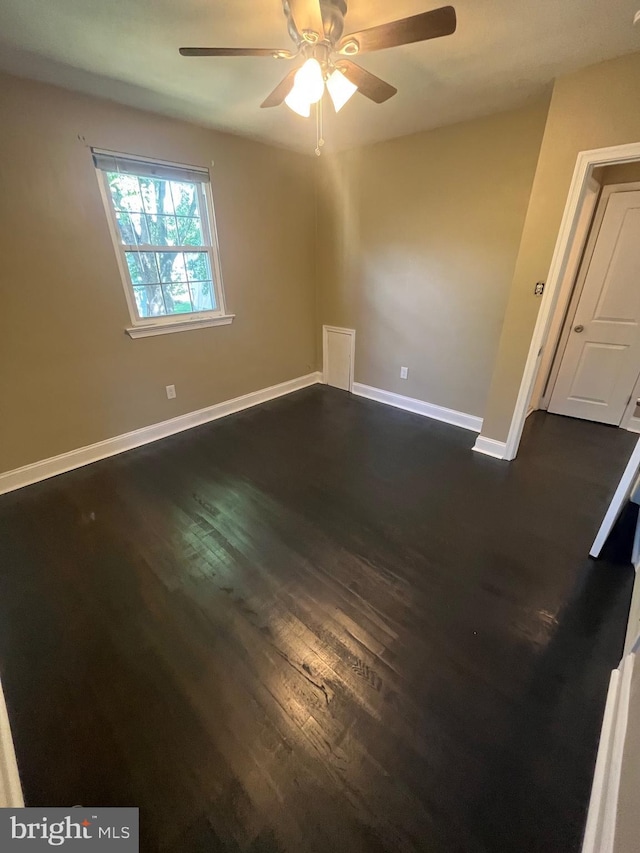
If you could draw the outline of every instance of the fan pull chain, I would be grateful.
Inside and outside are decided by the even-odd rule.
[[[321,150],[325,143],[323,136],[323,98],[320,98],[316,105],[316,131],[317,145],[314,153],[318,156],[322,154]]]

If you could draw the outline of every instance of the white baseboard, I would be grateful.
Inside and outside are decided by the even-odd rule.
[[[321,382],[322,376],[319,371],[192,412],[53,457],[0,474],[0,495],[91,463],[161,439],[194,427]]]
[[[488,456],[501,460],[506,458],[506,443],[482,436],[478,436],[475,444],[473,450]]]
[[[8,715],[1,685],[0,686],[0,808],[24,808],[24,803],[12,736],[9,723]]]
[[[635,433],[640,433],[640,418],[636,417],[631,417],[624,428],[628,431]]]
[[[383,403],[436,420],[477,432],[482,429],[482,418],[416,399],[380,389],[360,383],[353,382],[353,394]]]

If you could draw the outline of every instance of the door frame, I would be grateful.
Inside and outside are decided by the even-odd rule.
[[[541,357],[540,364],[530,406],[533,409],[547,409],[557,374],[559,352],[564,349],[566,328],[571,309],[571,303],[583,273],[588,265],[587,260],[593,252],[596,240],[592,238],[599,230],[603,216],[603,209],[599,204],[603,187],[591,176],[588,182],[584,201],[579,213],[575,236],[572,245],[572,256],[560,285],[557,306],[551,321],[546,346]]]
[[[513,460],[517,454],[524,426],[541,363],[541,358],[549,341],[549,335],[552,323],[557,311],[566,312],[567,300],[563,292],[563,302],[559,301],[561,287],[571,258],[572,249],[583,206],[589,194],[589,184],[594,167],[640,161],[640,142],[584,151],[578,154],[542,300],[523,373],[503,456],[505,460]]]
[[[327,384],[328,370],[328,333],[331,332],[345,334],[350,337],[350,359],[349,382],[349,393],[353,393],[355,356],[355,341],[356,333],[355,329],[343,328],[330,325],[323,325],[323,334],[322,338],[323,344],[323,367],[322,380],[323,384]]]
[[[536,406],[534,393],[533,403],[537,409],[548,409],[564,356],[567,344],[582,294],[587,275],[600,233],[610,197],[615,193],[640,191],[640,182],[629,182],[622,184],[612,184],[599,187],[599,197],[590,224],[587,228],[588,236],[584,252],[580,252],[581,257],[571,288],[564,294],[567,304],[566,312],[562,312],[560,296],[552,325],[559,325],[559,333],[556,337],[555,345],[551,329],[546,350],[550,361],[546,376],[544,376],[544,367],[541,360],[539,376],[544,382],[537,382],[536,387],[542,384],[544,391]],[[622,427],[627,417],[629,403],[618,426]],[[562,324],[557,323],[564,315]],[[640,375],[640,364],[638,364],[638,375]],[[576,240],[580,239],[577,234]],[[633,387],[631,393],[633,397]]]

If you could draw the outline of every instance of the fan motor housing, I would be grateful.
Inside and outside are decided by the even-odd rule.
[[[347,0],[320,0],[320,5],[323,22],[324,33],[320,34],[321,40],[326,40],[333,46],[339,41],[343,34],[344,28],[344,18],[347,12]],[[289,0],[283,0],[283,9],[286,17],[290,36],[297,45],[303,44],[305,40],[303,36],[298,30],[292,16]]]

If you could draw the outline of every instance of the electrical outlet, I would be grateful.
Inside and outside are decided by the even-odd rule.
[[[166,390],[167,398],[170,399],[175,399],[176,397],[176,392],[175,385],[168,385],[166,386]]]
[[[404,380],[408,379],[408,367],[404,366],[403,365],[400,369],[400,378]]]

